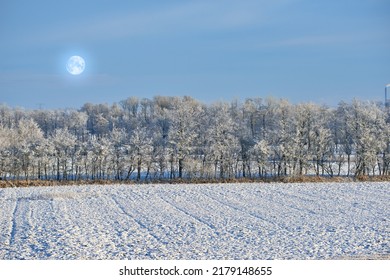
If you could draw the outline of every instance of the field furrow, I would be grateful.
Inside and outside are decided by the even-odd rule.
[[[390,257],[390,183],[359,183],[341,184],[333,183],[307,184],[222,184],[200,185],[136,185],[40,187],[2,189],[0,193],[0,259],[333,259],[381,257]]]

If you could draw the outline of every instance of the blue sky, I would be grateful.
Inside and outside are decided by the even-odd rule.
[[[270,96],[287,99],[294,103],[305,102],[323,103],[332,106],[342,100],[349,101],[354,98],[365,100],[383,100],[384,86],[390,82],[390,0],[330,0],[326,1],[300,0],[260,0],[136,1],[102,1],[0,0],[0,51],[2,55],[0,66],[0,102],[13,107],[36,108],[80,108],[85,102],[110,104],[132,96],[151,98],[156,95],[182,96],[188,95],[207,103],[215,101]],[[83,74],[75,77],[66,72],[66,60],[73,55],[81,55],[86,60],[86,68]]]

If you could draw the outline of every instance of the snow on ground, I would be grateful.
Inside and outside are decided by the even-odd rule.
[[[128,185],[16,188],[0,189],[0,259],[328,259],[390,256],[390,183],[317,183],[313,184],[242,184],[198,185]]]

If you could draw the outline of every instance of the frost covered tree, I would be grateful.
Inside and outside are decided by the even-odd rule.
[[[270,148],[268,143],[265,139],[259,141],[251,148],[251,152],[253,155],[253,157],[256,161],[258,170],[258,174],[259,178],[267,176],[268,172],[270,152]]]
[[[30,176],[30,172],[35,166],[36,156],[37,150],[43,138],[43,134],[36,122],[30,119],[23,119],[19,121],[19,122],[17,127],[15,131],[13,144],[14,146],[14,158],[16,165],[18,165],[22,172],[25,179],[28,180]]]
[[[242,103],[238,100],[207,105],[189,97],[175,97],[157,96],[151,99],[132,97],[111,105],[86,103],[81,109],[47,110],[26,110],[0,105],[0,177],[22,179],[27,178],[72,180],[83,179],[129,179],[133,173],[138,174],[134,177],[140,181],[143,177],[163,178],[223,178],[259,176],[285,176],[311,174],[320,175],[388,175],[390,171],[390,124],[389,113],[383,105],[370,102],[353,101],[349,103],[341,102],[337,107],[331,108],[310,103],[292,104],[287,101],[270,98],[248,98]]]
[[[12,142],[11,142],[13,131],[9,128],[4,126],[4,124],[1,124],[0,127],[0,178],[6,178],[8,173],[9,174],[12,172],[11,167],[12,166],[11,161],[12,163],[11,156],[11,150]]]
[[[58,180],[62,179],[66,180],[70,178],[67,177],[71,170],[69,170],[69,163],[73,154],[73,150],[76,143],[76,137],[71,133],[70,133],[68,129],[56,129],[53,133],[49,139],[52,143],[54,147],[54,155],[56,160],[55,164],[56,170],[56,179]]]
[[[390,122],[386,116],[385,118],[386,120],[384,125],[383,134],[384,139],[383,144],[383,149],[381,159],[382,157],[382,167],[383,168],[379,168],[379,172],[382,169],[382,175],[389,175],[390,173]],[[389,115],[389,112],[384,113]]]
[[[199,122],[203,109],[199,103],[190,97],[185,97],[181,99],[175,99],[173,108],[169,111],[170,125],[168,136],[171,154],[173,161],[178,163],[178,177],[182,179],[186,158],[193,153],[196,147],[196,141],[199,137]]]
[[[112,160],[113,172],[116,180],[123,179],[126,163],[126,156],[130,148],[127,142],[127,134],[124,129],[120,129],[114,128],[111,133],[110,137],[111,137],[110,143],[112,152],[111,159]]]
[[[142,170],[143,165],[148,162],[148,159],[151,155],[152,147],[152,143],[149,131],[144,127],[137,127],[132,133],[130,137],[130,151],[131,157],[134,161],[132,166],[135,166],[137,170],[137,181],[141,180],[141,176]],[[130,174],[129,172],[127,178],[129,178]],[[146,172],[149,173],[149,170]]]
[[[386,147],[385,129],[386,127],[384,114],[375,103],[368,103],[364,104],[360,101],[354,100],[349,108],[351,113],[347,121],[347,125],[353,134],[353,138],[355,151],[355,175],[369,175],[370,173],[374,175],[378,162],[379,162],[381,153]]]
[[[291,169],[295,154],[298,147],[296,142],[296,138],[293,137],[295,132],[294,127],[292,110],[292,106],[285,100],[281,100],[280,102],[276,103],[274,107],[275,115],[275,122],[276,124],[274,128],[270,133],[270,144],[272,148],[273,159],[272,160],[274,164],[274,173],[278,176],[283,176],[288,175],[290,169]]]
[[[215,176],[220,178],[231,177],[234,173],[234,168],[239,151],[239,141],[236,136],[237,125],[229,113],[229,105],[221,103],[212,106],[209,111],[210,124],[206,133],[208,141],[208,149],[209,147],[208,156],[214,162],[215,170]],[[219,176],[216,174],[219,169]]]

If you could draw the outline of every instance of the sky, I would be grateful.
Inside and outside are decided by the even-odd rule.
[[[390,0],[239,0],[202,0],[192,1],[180,0],[150,1],[74,0],[59,1],[45,0],[0,0],[0,52],[2,56],[0,64],[0,104],[31,109],[79,108],[87,102],[112,104],[133,96],[141,98],[152,98],[157,95],[172,96],[190,96],[205,103],[257,97],[272,97],[286,99],[293,103],[310,102],[335,106],[341,101],[349,101],[353,99],[383,101],[386,84],[390,83]],[[85,72],[76,76],[67,72],[66,65],[68,58],[74,55],[82,56],[85,61]]]

